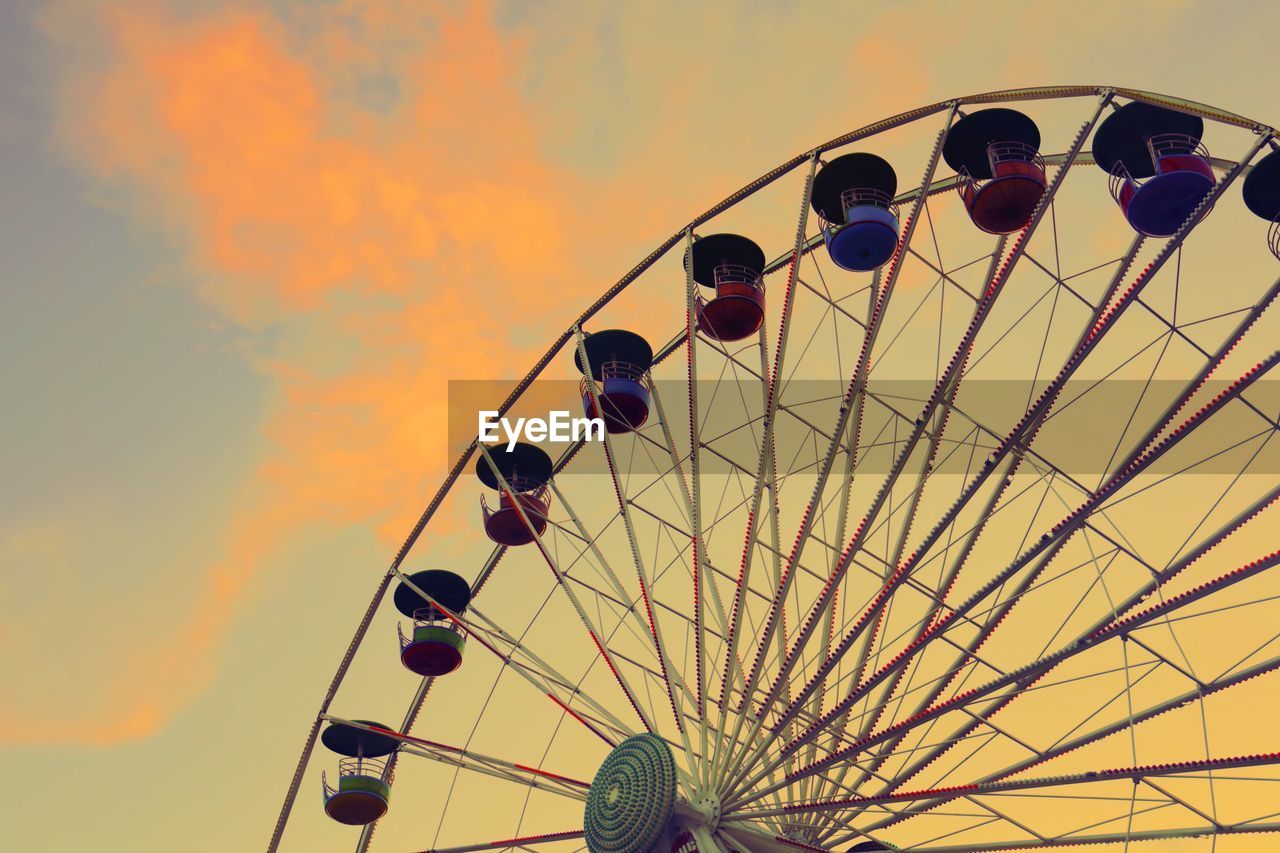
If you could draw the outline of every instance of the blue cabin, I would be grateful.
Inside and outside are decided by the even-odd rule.
[[[1272,150],[1251,169],[1243,184],[1243,196],[1247,208],[1258,217],[1269,223],[1267,238],[1271,250],[1276,257],[1280,259],[1280,150]]]
[[[811,201],[822,222],[824,241],[833,263],[845,270],[861,272],[877,269],[889,261],[897,249],[899,230],[899,212],[894,200],[897,187],[896,174],[889,163],[877,155],[859,152],[840,156],[825,164],[814,178]]]
[[[322,733],[321,741],[330,750],[345,757],[339,760],[337,786],[330,785],[326,774],[322,773],[322,788],[325,813],[337,822],[347,825],[368,825],[381,818],[388,811],[393,769],[387,757],[398,751],[399,742],[396,738],[347,724],[333,723]],[[369,721],[360,720],[355,722],[389,731],[385,726]]]
[[[708,300],[699,293],[696,303],[698,331],[710,338],[721,341],[737,341],[756,334],[763,324],[765,309],[763,275],[765,256],[760,247],[748,238],[734,234],[714,234],[695,240],[684,258],[686,270],[691,270],[693,280],[699,285],[714,292],[714,297]]]
[[[990,234],[1008,234],[1018,231],[1029,222],[1046,189],[1046,175],[1044,161],[1039,151],[1040,133],[1034,121],[1020,111],[1004,108],[991,108],[964,115],[949,130],[943,150],[944,159],[958,173],[957,190],[971,219],[978,228]]]
[[[637,430],[646,422],[650,409],[649,371],[653,356],[652,348],[644,338],[632,332],[617,329],[602,331],[585,336],[584,345],[589,365],[583,365],[580,352],[574,351],[575,366],[585,375],[579,386],[585,412],[588,417],[603,419],[606,429],[611,435]],[[597,411],[590,394],[587,381],[588,370],[596,385],[602,411]]]
[[[476,474],[482,483],[497,493],[496,507],[491,509],[485,497],[481,496],[482,517],[486,534],[499,545],[518,546],[531,543],[546,530],[551,501],[548,486],[553,470],[552,460],[543,450],[535,445],[519,442],[509,449],[505,446],[489,447],[489,455],[502,477],[496,476],[488,460],[482,457],[476,461]],[[505,479],[510,491],[503,490],[501,479]]]
[[[1199,117],[1140,102],[1132,102],[1118,109],[1106,118],[1095,135],[1093,150],[1096,164],[1108,173],[1111,193],[1132,227],[1144,236],[1165,237],[1175,234],[1217,184],[1209,153],[1202,143],[1203,120]]]
[[[449,674],[460,667],[465,646],[465,636],[459,626],[434,604],[417,591],[421,590],[453,614],[460,615],[467,609],[471,595],[470,587],[459,575],[443,570],[425,570],[409,576],[412,587],[402,581],[393,595],[394,606],[403,615],[412,620],[411,633],[407,636],[398,622],[397,629],[402,664],[415,674],[434,677]]]

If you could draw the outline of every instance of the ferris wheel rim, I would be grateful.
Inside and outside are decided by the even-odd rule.
[[[657,246],[585,310],[555,340],[498,407],[499,417],[509,411],[532,383],[573,338],[574,330],[581,327],[628,287],[646,270],[685,238],[686,233],[730,209],[758,190],[803,165],[809,158],[938,113],[954,106],[989,104],[1026,100],[1057,100],[1109,93],[1135,101],[1192,113],[1202,118],[1249,129],[1261,135],[1280,140],[1280,131],[1270,126],[1207,104],[1134,88],[1100,85],[1062,85],[996,90],[944,100],[888,117],[833,138],[787,160],[753,180],[694,218]],[[475,452],[477,443],[473,441],[459,456],[408,538],[398,551],[394,566],[402,561]],[[766,272],[780,268],[784,255],[766,263]]]

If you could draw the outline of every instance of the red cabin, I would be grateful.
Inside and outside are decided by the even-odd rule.
[[[1280,150],[1273,150],[1255,165],[1244,181],[1243,188],[1244,201],[1249,210],[1265,221],[1269,222],[1268,243],[1274,255],[1280,259]]]
[[[482,515],[486,534],[497,544],[515,546],[531,543],[546,530],[551,501],[548,486],[554,467],[549,456],[537,446],[518,442],[510,450],[505,446],[493,446],[488,451],[501,479],[483,456],[477,460],[476,473],[481,482],[497,492],[497,505],[492,510],[482,494],[481,501]],[[506,480],[507,488],[503,489],[502,480]]]
[[[640,335],[624,330],[605,330],[585,336],[584,345],[590,366],[590,376],[594,381],[601,411],[594,404],[587,379],[588,372],[581,359],[581,353],[574,351],[575,366],[584,374],[580,387],[584,410],[589,418],[603,417],[606,429],[611,435],[637,430],[646,422],[649,413],[650,397],[648,372],[653,358],[652,348]]]
[[[1216,180],[1209,154],[1201,142],[1203,123],[1202,118],[1139,102],[1132,102],[1112,112],[1097,130],[1093,145],[1095,162],[1108,173],[1111,193],[1132,227],[1144,236],[1167,237],[1177,232],[1215,186]]]
[[[408,637],[397,623],[402,665],[420,676],[441,676],[453,672],[461,665],[465,644],[465,634],[446,612],[461,615],[469,603],[471,593],[469,585],[459,575],[443,570],[425,570],[412,575],[398,586],[392,601],[399,612],[412,620],[412,630]]]
[[[337,786],[330,786],[326,775],[321,773],[325,813],[337,822],[348,825],[368,825],[387,813],[394,766],[386,758],[398,750],[399,741],[387,735],[343,723],[333,723],[322,734],[321,741],[330,750],[344,756],[340,761]],[[385,729],[381,724],[365,721],[354,721],[360,724]]]
[[[958,172],[957,190],[974,224],[986,233],[1007,234],[1018,231],[1029,222],[1045,191],[1047,182],[1044,161],[1039,152],[1040,133],[1033,120],[1021,112],[1005,108],[991,108],[964,115],[949,129],[943,151],[946,162]]]
[[[874,154],[858,152],[840,156],[825,164],[814,178],[811,202],[822,222],[824,241],[833,263],[842,269],[859,272],[874,270],[888,262],[896,250],[899,236],[899,212],[894,200],[897,187],[896,173],[888,162]]]
[[[694,240],[692,247],[692,277],[697,284],[714,291],[715,297],[707,301],[699,293],[696,303],[698,331],[710,338],[721,341],[737,341],[755,334],[763,323],[765,309],[763,275],[765,256],[759,246],[748,238],[733,234],[716,234]],[[689,268],[690,260],[686,252],[685,265]]]

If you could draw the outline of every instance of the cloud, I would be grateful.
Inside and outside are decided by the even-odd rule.
[[[449,376],[514,376],[526,369],[535,354],[512,343],[508,326],[563,327],[591,292],[601,290],[574,261],[572,247],[590,215],[576,204],[577,178],[541,159],[536,115],[520,97],[521,43],[497,31],[483,3],[425,15],[418,5],[341,3],[291,11],[308,19],[290,23],[254,8],[187,15],[157,4],[100,7],[87,34],[79,21],[50,19],[49,29],[66,44],[88,38],[99,55],[68,74],[63,91],[61,139],[76,161],[114,200],[149,227],[163,223],[200,281],[200,296],[236,329],[262,332],[251,356],[275,387],[264,431],[270,450],[247,484],[224,533],[219,558],[199,570],[169,628],[183,633],[182,667],[165,645],[123,642],[109,656],[113,687],[88,709],[0,707],[0,729],[18,742],[72,741],[103,743],[149,735],[204,687],[215,670],[218,647],[253,583],[284,545],[315,525],[370,525],[393,550],[443,475],[446,385]],[[426,44],[426,50],[396,49],[397,40]],[[369,80],[381,84],[384,97],[371,99]]]

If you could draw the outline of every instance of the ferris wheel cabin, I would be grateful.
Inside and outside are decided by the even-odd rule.
[[[836,158],[823,166],[814,178],[811,203],[822,221],[824,241],[832,261],[840,268],[857,272],[874,270],[888,262],[896,250],[899,232],[899,213],[894,201],[897,188],[896,174],[891,165],[881,157],[868,153],[851,153]]]
[[[1256,164],[1244,181],[1243,188],[1244,202],[1251,212],[1269,223],[1268,236],[1268,243],[1273,253],[1280,259],[1280,150],[1273,150]]]
[[[646,422],[649,413],[650,399],[648,371],[654,358],[652,348],[644,338],[632,332],[614,329],[602,331],[585,336],[584,342],[590,373],[583,364],[581,352],[574,351],[575,367],[585,375],[579,387],[587,417],[602,417],[610,435],[636,430]],[[593,379],[602,412],[597,411],[588,381],[588,375]]]
[[[1005,108],[990,108],[964,115],[949,129],[943,151],[946,162],[957,171],[958,178],[957,189],[974,225],[989,234],[1007,234],[1016,232],[1029,222],[1046,189],[1046,175],[1044,162],[1039,151],[1040,133],[1034,120],[1019,111]]]
[[[1109,174],[1111,192],[1132,227],[1144,236],[1161,237],[1173,235],[1217,184],[1208,152],[1202,143],[1203,118],[1136,101],[1120,107],[1105,119],[1094,136],[1093,151],[1097,165]]]
[[[745,237],[733,234],[714,234],[695,240],[691,247],[693,280],[699,285],[714,291],[715,297],[706,301],[699,295],[696,305],[698,329],[705,335],[718,341],[737,341],[755,334],[761,327],[764,317],[764,288],[762,276],[766,261],[764,253],[757,244]],[[690,267],[689,251],[685,253],[685,266]]]
[[[529,544],[546,530],[551,498],[547,486],[553,472],[553,463],[547,453],[537,446],[521,442],[515,444],[509,451],[506,446],[492,446],[488,451],[494,467],[482,456],[476,461],[476,474],[483,484],[499,493],[497,507],[491,510],[483,495],[480,499],[485,532],[497,544],[515,546]],[[504,479],[510,491],[503,488]]]
[[[393,737],[347,724],[333,723],[321,734],[321,741],[328,749],[345,757],[340,760],[337,787],[331,787],[322,772],[322,787],[326,814],[337,822],[348,825],[368,825],[387,813],[393,769],[386,758],[397,751],[400,742]],[[380,723],[358,720],[361,724],[389,730]]]
[[[440,605],[452,614],[462,614],[469,604],[471,593],[469,584],[456,574],[445,570],[425,570],[409,576],[409,583],[402,582],[394,592],[393,603],[397,610],[412,621],[411,634],[407,637],[397,623],[401,660],[406,668],[420,676],[443,676],[460,667],[465,646],[465,637],[458,625],[436,606]],[[425,593],[435,604],[420,594]]]

